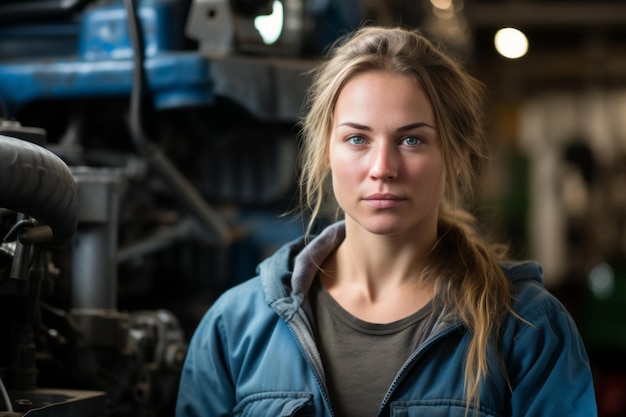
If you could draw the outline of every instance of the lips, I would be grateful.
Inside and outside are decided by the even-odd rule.
[[[405,201],[406,199],[400,196],[394,194],[384,193],[377,193],[368,196],[363,199],[365,203],[376,208],[390,208],[395,207]]]

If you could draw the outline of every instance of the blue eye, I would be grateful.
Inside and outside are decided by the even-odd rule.
[[[361,136],[352,136],[348,138],[347,141],[348,142],[354,145],[361,145],[365,143],[365,139]]]
[[[421,138],[412,136],[408,136],[410,137],[405,137],[403,140],[403,142],[407,145],[414,146],[423,143],[423,141]]]

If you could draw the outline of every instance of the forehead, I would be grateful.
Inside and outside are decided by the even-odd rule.
[[[350,120],[356,122],[365,119],[386,120],[391,123],[396,118],[401,122],[414,122],[421,121],[435,126],[435,119],[433,109],[429,98],[419,82],[415,77],[386,71],[369,71],[355,76],[345,83],[338,95],[334,110],[334,123],[342,123],[339,119],[350,118],[356,118],[360,120]],[[420,119],[418,120],[404,120],[406,119]]]

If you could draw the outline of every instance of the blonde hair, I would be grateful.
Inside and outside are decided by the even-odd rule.
[[[440,136],[447,181],[445,195],[439,211],[439,240],[430,254],[429,265],[421,278],[434,283],[437,289],[436,300],[446,312],[456,315],[464,322],[471,334],[465,369],[465,389],[467,411],[472,403],[479,410],[480,384],[492,371],[488,357],[495,350],[498,330],[507,313],[511,312],[511,288],[499,264],[505,254],[500,247],[490,245],[477,234],[474,217],[462,208],[470,197],[484,159],[484,135],[483,131],[484,91],[482,84],[463,70],[459,64],[444,53],[418,31],[403,28],[363,27],[343,39],[332,48],[328,57],[314,72],[311,87],[308,92],[306,115],[301,122],[302,150],[300,158],[300,190],[301,204],[311,212],[307,234],[328,203],[333,203],[328,167],[326,161],[335,105],[339,94],[345,84],[356,75],[371,71],[384,71],[414,77],[426,91],[435,114],[437,128]]]

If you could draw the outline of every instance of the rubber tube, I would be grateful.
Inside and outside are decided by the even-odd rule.
[[[42,147],[26,141],[6,136],[0,134],[0,207],[28,215],[36,219],[38,223],[50,226],[53,233],[52,238],[43,246],[54,246],[62,244],[70,240],[76,230],[78,221],[78,206],[77,183],[69,168],[57,155]]]

